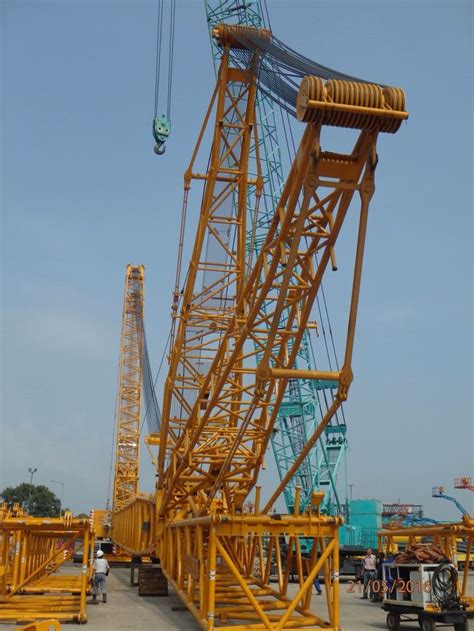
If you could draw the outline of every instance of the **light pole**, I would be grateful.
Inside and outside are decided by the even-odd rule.
[[[51,484],[52,483],[60,484],[62,488],[60,501],[60,505],[59,516],[61,517],[63,507],[64,503],[64,483],[60,481],[55,480],[51,480]]]
[[[30,484],[28,500],[28,512],[31,513],[31,500],[33,484],[33,477],[35,473],[36,473],[38,469],[36,468],[28,467],[28,471],[30,474]]]

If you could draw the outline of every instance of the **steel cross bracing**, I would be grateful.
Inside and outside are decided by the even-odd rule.
[[[375,165],[373,129],[392,132],[398,128],[405,113],[390,109],[390,100],[403,102],[399,92],[387,92],[387,106],[380,87],[329,81],[327,90],[316,77],[303,82],[299,109],[302,119],[311,122],[318,115],[330,124],[367,126],[350,155],[319,153],[319,127],[308,125],[271,221],[264,244],[248,270],[246,253],[248,184],[254,181],[249,173],[250,143],[256,139],[255,110],[257,53],[248,71],[229,66],[229,49],[226,45],[221,61],[216,86],[185,181],[185,200],[192,178],[205,181],[197,231],[179,312],[174,312],[178,328],[171,351],[169,371],[165,388],[158,468],[159,489],[164,493],[160,511],[163,515],[191,500],[196,515],[207,512],[217,494],[223,508],[240,507],[256,481],[266,447],[270,440],[289,380],[298,379],[336,381],[338,393],[313,435],[300,450],[270,502],[270,507],[292,478],[344,400],[352,378],[350,370],[367,210],[373,187],[371,167]],[[346,357],[341,371],[311,371],[294,366],[328,262],[333,261],[335,243],[355,190],[362,196],[361,222],[346,347]],[[195,173],[194,162],[215,104],[215,126],[207,173]],[[381,103],[372,120],[357,103]],[[361,108],[362,114],[340,114],[346,107],[351,112]],[[343,101],[342,106],[332,102],[331,93]],[[238,200],[231,214],[226,205]]]
[[[256,91],[256,120],[259,127],[258,142],[263,187],[257,217],[251,217],[255,211],[254,192],[250,192],[248,203],[249,225],[247,244],[250,260],[257,256],[261,248],[284,184],[284,180],[274,104],[264,92]],[[299,379],[290,380],[279,411],[271,441],[280,480],[284,477],[319,422],[322,412],[318,403],[318,390],[334,389],[334,382]],[[347,446],[345,422],[335,417],[285,489],[284,496],[289,511],[293,511],[296,485],[302,488],[301,503],[303,510],[309,504],[314,488],[326,491],[321,507],[322,512],[341,509],[336,486],[339,467],[343,461]],[[225,0],[221,1],[205,0],[209,31],[223,23],[231,23],[258,28],[264,28],[263,10],[260,0],[253,2],[241,2],[237,0]],[[305,332],[297,353],[296,366],[308,370],[314,370],[310,347],[310,333]],[[211,35],[211,45],[214,64],[217,71],[222,54],[222,49]],[[250,158],[255,155],[257,147],[253,144],[250,149]],[[289,314],[285,312],[282,316],[282,325],[287,319]],[[262,357],[260,352],[256,358],[259,363]],[[332,401],[332,396],[328,392],[327,398]]]
[[[138,495],[140,437],[144,328],[143,312],[144,306],[144,266],[128,265],[126,271],[119,367],[118,404],[117,415],[117,432],[113,502],[113,510],[118,511]]]
[[[189,442],[189,419],[197,412],[199,417],[204,413],[213,384],[208,384],[203,393],[202,388],[217,352],[222,349],[226,356],[232,354],[232,337],[227,346],[221,342],[236,313],[236,306],[242,299],[246,270],[245,244],[247,231],[247,214],[246,209],[249,186],[255,191],[257,186],[256,178],[249,178],[249,151],[252,137],[257,131],[254,118],[256,85],[252,71],[244,71],[228,67],[228,55],[222,59],[217,83],[191,163],[186,173],[185,199],[192,179],[203,180],[204,184],[199,225],[193,249],[191,262],[181,300],[181,313],[176,315],[178,327],[171,353],[169,372],[165,387],[158,468],[159,479],[163,482],[166,464],[169,471],[174,469],[183,446],[182,441]],[[242,358],[235,363],[234,383],[228,390],[213,423],[202,434],[202,447],[193,454],[197,461],[196,472],[200,473],[202,467],[219,461],[218,453],[220,440],[231,439],[238,419],[243,375],[239,368]],[[207,174],[194,172],[194,164],[206,126],[214,108],[216,121]],[[173,495],[173,501],[182,501],[182,495],[176,491]],[[192,492],[187,486],[180,491],[186,495]],[[225,426],[230,420],[231,427],[226,435]],[[191,475],[190,483],[198,480]],[[246,317],[242,308],[239,316]]]
[[[26,513],[16,503],[10,510],[5,503],[0,505],[0,623],[56,618],[62,621],[85,623],[87,619],[86,610],[86,597],[92,572],[94,536],[88,519],[76,518],[67,510],[62,517],[32,517]],[[74,575],[58,571],[61,566],[72,559],[76,546],[80,540],[82,555],[82,572]]]
[[[163,401],[155,497],[138,496],[114,515],[113,540],[134,555],[146,553],[159,558],[162,571],[204,631],[258,628],[271,630],[315,628],[339,631],[339,517],[320,515],[323,493],[315,492],[307,509],[301,512],[301,491],[296,487],[293,512],[276,519],[271,510],[348,395],[369,205],[374,189],[377,133],[395,132],[406,117],[402,90],[344,81],[323,81],[313,76],[303,79],[298,98],[298,118],[307,124],[263,243],[250,266],[246,245],[249,220],[248,193],[253,186],[255,209],[260,197],[259,141],[255,115],[259,51],[250,52],[248,69],[236,68],[231,59],[232,31],[220,27],[215,34],[224,45],[216,86],[185,179],[183,218],[186,214],[189,188],[200,180],[203,188],[192,254],[185,281],[172,310],[174,325]],[[358,225],[344,360],[340,371],[318,371],[295,368],[295,362],[322,282],[349,212]],[[257,481],[288,383],[300,379],[337,382],[337,392],[331,405],[277,487],[262,505]],[[327,124],[361,130],[351,151],[342,155],[320,150],[320,130]],[[328,598],[312,611],[313,580],[322,573]],[[196,167],[204,137],[210,139],[211,149],[200,171]],[[296,590],[289,589],[289,577],[296,567],[300,583]],[[301,543],[308,538],[312,541],[309,558],[304,556]],[[254,486],[256,495],[250,508],[247,500]],[[277,583],[272,586],[272,567],[277,570]],[[255,145],[255,160],[251,160],[251,145]]]

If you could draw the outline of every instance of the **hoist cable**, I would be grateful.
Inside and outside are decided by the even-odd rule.
[[[163,8],[164,4],[163,0],[158,0],[157,13],[157,24],[156,47],[155,77],[155,86],[154,109],[154,116],[156,119],[158,112],[159,90],[160,78],[161,56],[162,31],[163,17]]]
[[[168,74],[168,84],[167,107],[167,117],[170,118],[173,74],[174,41],[175,33],[176,0],[172,0],[171,7],[170,23],[169,42]]]
[[[161,57],[163,45],[164,1],[165,0],[158,0],[157,13],[156,53],[155,76],[154,116],[157,119],[159,109],[161,68]],[[166,109],[166,117],[170,120],[172,93],[174,53],[176,12],[176,0],[171,0],[170,15],[170,20],[168,38],[168,71],[166,93]]]
[[[165,343],[163,352],[158,369],[155,379],[153,381],[153,386],[152,391],[156,399],[156,387],[158,379],[160,374],[164,359],[166,355],[166,351],[170,336],[171,332],[170,332],[167,339]],[[140,436],[142,433],[143,427],[148,415],[148,409],[147,409],[141,424],[140,431]]]
[[[110,457],[109,475],[108,482],[108,490],[106,506],[107,510],[110,505],[110,499],[112,491],[112,479],[114,464],[114,456],[116,444],[117,428],[118,403],[119,399],[120,375],[120,365],[121,367],[120,356],[119,358],[119,362],[116,381],[115,398],[115,406],[113,420],[113,427],[111,448]]]
[[[339,371],[339,363],[336,350],[331,323],[325,293],[323,281],[320,285],[322,300],[324,306],[324,310],[332,348],[336,367]],[[286,110],[286,116],[293,153],[289,156],[290,160],[296,156],[296,146],[295,142],[289,114]],[[332,370],[330,355],[325,330],[324,332],[324,339],[330,370]],[[323,326],[323,313],[321,309],[319,297],[317,296],[316,302],[320,320]],[[344,406],[341,404],[340,409],[344,424],[346,423],[345,418]],[[335,412],[335,419],[339,425],[338,411]],[[334,394],[331,390],[331,398],[334,402]],[[312,340],[310,335],[309,338],[310,344],[312,347]],[[316,262],[318,265],[318,257],[316,253]],[[314,357],[314,352],[312,348],[313,355]]]
[[[296,113],[296,99],[300,82],[305,75],[314,75],[324,79],[340,79],[368,83],[374,83],[333,69],[313,61],[293,50],[273,35],[269,37],[259,32],[248,29],[233,30],[233,37],[243,46],[231,48],[231,57],[238,67],[249,68],[253,53],[258,53],[260,64],[257,80],[261,91],[295,117]],[[376,85],[384,86],[377,82]]]
[[[143,398],[145,405],[145,411],[144,420],[147,419],[148,433],[158,433],[161,426],[161,414],[155,391],[153,376],[151,368],[145,331],[143,327],[143,347],[142,370]]]
[[[262,15],[265,27],[266,25],[271,32],[271,24],[268,7],[267,0],[263,0],[264,8],[264,12],[262,10],[262,14]],[[265,13],[265,15],[263,15],[263,13]]]
[[[285,140],[287,153],[290,163],[294,161],[296,154],[296,145],[291,124],[290,117],[291,110],[286,105],[283,100],[281,93],[277,90],[277,98],[272,98],[279,108]],[[321,324],[325,349],[330,370],[332,370],[332,365],[330,348],[326,334],[326,328],[324,320],[324,313],[325,312],[330,341],[337,369],[339,366],[331,324],[323,285],[321,282],[321,294],[324,307],[324,311],[321,307],[319,296],[316,296],[316,304]],[[275,62],[270,58],[271,70],[268,74],[273,73],[273,81],[274,85],[283,84],[283,79],[281,70]],[[314,364],[315,364],[315,355],[311,335],[308,335],[310,348]],[[325,388],[323,393],[326,409],[330,408]],[[341,413],[344,425],[346,423],[345,419],[344,406],[341,405]],[[316,397],[319,404],[321,404],[321,400],[318,392],[316,389]],[[335,415],[335,423],[339,424],[338,410]],[[331,389],[331,400],[334,401],[334,394]],[[304,58],[306,62],[313,63]]]

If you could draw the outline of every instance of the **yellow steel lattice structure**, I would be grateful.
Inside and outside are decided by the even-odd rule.
[[[93,536],[88,519],[75,519],[68,512],[61,518],[36,518],[23,514],[21,510],[9,511],[4,507],[0,511],[0,621],[37,621],[55,618],[66,621],[86,622],[86,596],[90,579],[93,545]],[[71,559],[78,540],[82,545],[82,567],[79,575],[62,574],[59,570],[65,562]]]
[[[50,619],[52,620],[48,620],[37,622],[32,623],[17,629],[17,631],[60,631],[61,627],[59,621]]]
[[[140,447],[140,431],[142,396],[142,373],[144,330],[143,321],[144,299],[144,266],[128,265],[126,271],[119,368],[118,402],[117,415],[117,432],[113,502],[113,511],[119,510],[138,494],[138,486]]]
[[[190,165],[185,174],[184,212],[186,216],[191,181],[204,182],[195,242],[182,293],[175,291],[168,375],[165,384],[158,462],[157,488],[154,498],[141,496],[114,514],[113,538],[131,553],[158,555],[164,573],[204,629],[318,629],[339,629],[339,567],[337,531],[342,519],[322,516],[319,511],[322,494],[315,493],[310,508],[301,515],[298,490],[293,514],[276,517],[270,510],[347,395],[352,381],[352,359],[369,204],[374,191],[377,135],[381,132],[395,133],[406,116],[403,90],[366,84],[306,77],[301,85],[297,106],[298,118],[307,123],[267,235],[254,261],[246,260],[245,241],[256,219],[261,185],[258,151],[254,151],[256,164],[249,165],[250,145],[258,146],[258,131],[255,125],[255,100],[260,56],[250,50],[247,69],[233,67],[229,53],[234,41],[231,28],[219,28],[216,33],[224,50],[215,89]],[[340,371],[302,371],[295,368],[295,358],[327,268],[336,268],[336,245],[350,209],[358,224],[344,358]],[[338,387],[333,403],[286,476],[264,504],[261,500],[257,480],[287,383],[297,378],[333,380]],[[321,149],[321,132],[326,125],[358,129],[357,139],[348,153],[335,153]],[[326,586],[325,611],[311,609],[313,579],[321,572]],[[211,150],[205,173],[195,166],[207,127],[211,127]],[[303,558],[300,537],[313,539],[311,557]],[[288,589],[289,576],[295,569],[300,579],[296,594]],[[247,209],[249,188],[253,187],[254,208]],[[254,490],[253,505],[249,510],[247,501]]]

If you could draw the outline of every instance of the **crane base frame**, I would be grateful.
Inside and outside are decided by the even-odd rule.
[[[341,519],[316,515],[286,516],[242,513],[231,515],[212,515],[187,519],[177,519],[166,524],[163,532],[161,561],[163,572],[182,601],[206,631],[216,628],[237,631],[248,629],[317,629],[321,628],[339,630],[339,576],[338,529]],[[320,572],[324,575],[326,591],[327,620],[310,611],[313,582]],[[302,537],[314,539],[312,558],[303,558],[300,542]],[[290,594],[288,589],[290,575],[295,564],[298,569],[299,585],[296,594]],[[271,586],[270,579],[276,574],[275,585]]]
[[[90,529],[89,519],[74,519],[70,512],[59,518],[38,518],[25,515],[20,510],[12,513],[1,507],[0,512],[0,622],[24,622],[54,618],[65,621],[87,622],[86,600],[91,572],[94,536]],[[82,540],[82,570],[79,576],[56,573],[60,566],[72,558],[75,545],[78,540]]]

